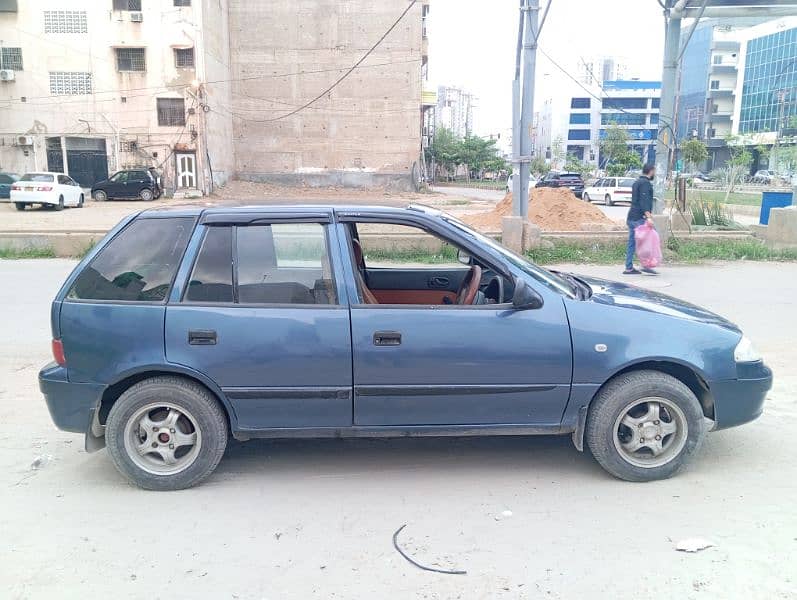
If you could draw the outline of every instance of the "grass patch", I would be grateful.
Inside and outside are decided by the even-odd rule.
[[[465,180],[457,180],[455,181],[440,181],[432,183],[432,187],[456,187],[493,190],[505,190],[507,184],[506,180],[499,180],[495,181],[491,180],[472,180],[469,182]]]
[[[366,261],[370,262],[393,263],[447,264],[458,263],[456,249],[446,244],[437,252],[421,248],[391,249],[371,248],[366,253]]]
[[[743,260],[766,261],[797,261],[797,250],[772,250],[759,241],[753,239],[747,240],[727,240],[705,241],[687,240],[671,237],[668,241],[667,247],[674,255],[676,261],[690,263],[697,263],[707,260],[722,260],[726,261]]]
[[[701,190],[693,188],[687,188],[687,198],[689,202],[696,200],[708,203],[715,203],[713,202],[725,203],[725,191],[719,191]],[[748,193],[733,192],[729,196],[727,204],[731,204],[751,206],[760,206],[762,202],[762,192]],[[670,200],[674,200],[674,189],[668,190],[665,197]]]
[[[37,247],[31,246],[24,248],[0,248],[0,259],[22,259],[45,258],[53,258],[57,255],[52,247]]]
[[[605,242],[586,245],[567,243],[557,243],[551,248],[535,248],[528,251],[527,255],[532,262],[541,265],[563,263],[594,264],[619,264],[625,260],[626,244],[619,242]]]

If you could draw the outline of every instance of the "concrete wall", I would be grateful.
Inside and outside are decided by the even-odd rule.
[[[420,155],[420,114],[422,42],[422,3],[417,4],[361,67],[321,100],[295,116],[275,120],[307,102],[329,87],[370,48],[398,17],[407,4],[388,0],[271,0],[267,2],[229,0],[232,87],[229,111],[233,116],[235,170],[241,179],[307,184],[344,182],[348,185],[375,185],[410,186],[412,169]]]

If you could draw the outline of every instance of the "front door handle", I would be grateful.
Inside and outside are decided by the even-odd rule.
[[[188,341],[189,345],[216,345],[217,341],[217,335],[216,331],[210,330],[192,330],[188,332]]]
[[[400,332],[394,331],[378,331],[373,334],[373,344],[376,346],[397,346],[401,344],[402,337]]]
[[[440,288],[447,289],[450,283],[449,279],[445,277],[436,276],[430,278],[427,285],[431,288]]]

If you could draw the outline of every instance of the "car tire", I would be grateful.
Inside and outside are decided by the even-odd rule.
[[[97,190],[95,191],[94,191],[92,196],[95,201],[102,202],[107,201],[108,197],[105,191],[101,190]]]
[[[662,372],[646,370],[627,373],[616,377],[604,386],[593,401],[589,409],[585,433],[587,444],[596,460],[607,472],[620,479],[632,482],[643,482],[670,478],[699,450],[706,433],[704,416],[697,398],[685,384],[673,377]]]
[[[591,203],[589,195],[585,192],[582,195],[582,199],[587,203]]]
[[[24,211],[27,205],[25,203],[19,202],[15,202],[15,206],[16,210],[20,211]]]
[[[84,196],[82,193],[79,198],[79,201],[77,205],[77,208],[83,208],[84,204]]]
[[[54,205],[54,210],[58,211],[62,211],[64,208],[64,200],[63,196],[59,196],[58,204]]]
[[[162,491],[185,489],[198,484],[213,472],[223,456],[228,441],[228,424],[226,416],[217,400],[207,389],[195,382],[175,376],[158,376],[137,383],[123,393],[113,406],[108,416],[106,428],[106,443],[115,466],[128,480],[145,489]],[[149,423],[158,428],[156,436],[150,433]],[[184,444],[169,444],[178,440],[181,434]],[[142,422],[148,424],[146,431],[142,428]],[[138,452],[134,448],[143,448],[146,452]],[[173,422],[169,417],[180,414]],[[193,443],[186,442],[193,434]],[[168,463],[168,457],[177,462]]]
[[[139,192],[139,198],[144,201],[152,201],[154,198],[154,194],[151,189],[145,188]]]
[[[604,205],[609,207],[613,206],[613,203],[610,195],[608,194],[606,194],[604,198]]]

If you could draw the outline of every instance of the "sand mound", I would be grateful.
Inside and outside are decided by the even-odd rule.
[[[619,225],[610,219],[598,208],[577,198],[568,188],[533,188],[529,205],[529,220],[540,227],[544,231],[595,231],[620,229]],[[487,231],[499,231],[501,227],[501,218],[512,214],[512,193],[508,192],[492,211],[465,216],[463,220],[476,228]]]

